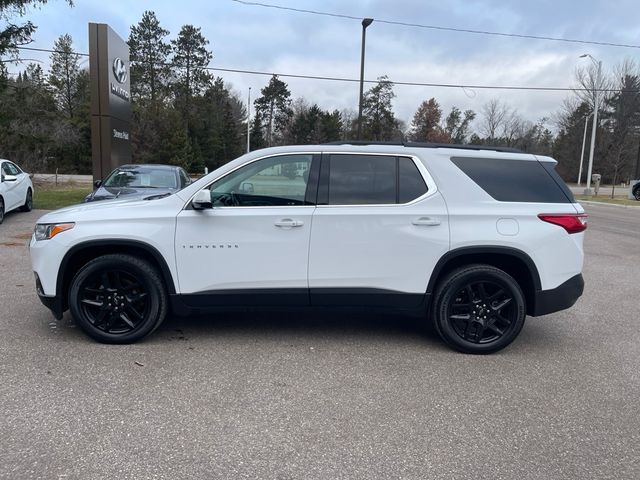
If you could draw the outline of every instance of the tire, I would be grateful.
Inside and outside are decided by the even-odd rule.
[[[2,197],[0,197],[0,224],[2,224],[4,219],[5,209],[4,201]]]
[[[635,185],[632,191],[633,195],[636,200],[640,201],[640,182]]]
[[[72,280],[69,292],[69,306],[73,317],[80,328],[92,338],[102,343],[119,344],[134,343],[157,329],[165,318],[168,310],[168,301],[164,282],[155,268],[146,261],[134,256],[123,254],[109,254],[94,259],[81,268]]]
[[[486,354],[495,352],[504,348],[514,341],[522,329],[526,315],[526,303],[521,289],[515,279],[500,269],[487,265],[476,264],[462,267],[451,272],[439,283],[435,293],[432,313],[434,326],[441,337],[449,346],[461,352],[473,354]]]
[[[31,189],[29,188],[27,192],[24,205],[19,208],[23,212],[29,212],[32,210],[33,206],[33,194]]]

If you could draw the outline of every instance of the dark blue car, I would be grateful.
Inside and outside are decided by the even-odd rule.
[[[183,188],[191,183],[191,179],[182,167],[166,165],[146,164],[132,165],[119,166],[103,181],[99,180],[94,183],[95,190],[83,200],[86,202],[127,198],[132,200],[173,193]]]

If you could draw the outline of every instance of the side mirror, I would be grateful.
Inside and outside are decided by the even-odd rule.
[[[93,182],[93,183],[95,189],[101,188],[100,187],[102,184],[102,180],[97,180]]]
[[[3,177],[3,181],[10,182],[15,182],[17,179],[17,177],[13,175],[4,175]]]
[[[213,207],[211,199],[211,193],[208,189],[204,189],[197,192],[193,198],[191,203],[194,210],[198,210],[209,209]]]

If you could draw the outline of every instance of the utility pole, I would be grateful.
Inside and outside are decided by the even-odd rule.
[[[251,98],[251,87],[249,87],[248,97],[247,112],[247,153],[251,152],[250,151],[250,127],[251,111],[250,113],[251,107],[251,102],[250,104]]]
[[[591,180],[595,147],[595,143],[597,127],[598,107],[599,109],[600,94],[599,90],[602,84],[601,79],[602,62],[596,60],[589,54],[584,54],[580,58],[589,57],[591,60],[597,67],[596,77],[594,87],[594,95],[592,135],[591,136],[589,161],[587,175],[587,185],[584,191],[584,195],[591,195]]]
[[[581,181],[582,169],[585,149],[588,120],[591,115],[591,114],[585,116],[585,122],[583,138],[581,154],[580,159],[579,172],[577,181],[577,185],[579,188]]]
[[[635,168],[634,180],[639,180],[640,178],[640,142],[639,142],[637,158]]]
[[[361,54],[361,69],[360,74],[359,97],[359,111],[358,115],[357,140],[361,140],[362,128],[362,120],[363,98],[364,69],[365,55],[366,29],[373,22],[373,18],[366,18],[362,20],[362,31]]]

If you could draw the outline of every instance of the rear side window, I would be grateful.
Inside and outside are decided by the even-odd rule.
[[[380,155],[351,155],[337,154],[329,155],[327,164],[328,170],[322,177],[321,183],[326,182],[326,195],[320,193],[319,204],[342,205],[390,204],[407,203],[427,193],[427,187],[421,174],[411,158]]]
[[[453,157],[452,162],[485,191],[496,200],[507,202],[558,203],[571,203],[575,201],[571,193],[555,171],[551,163],[525,160],[485,158]]]
[[[396,204],[396,157],[382,156],[350,155],[331,155],[329,171],[329,205],[385,204]]]

